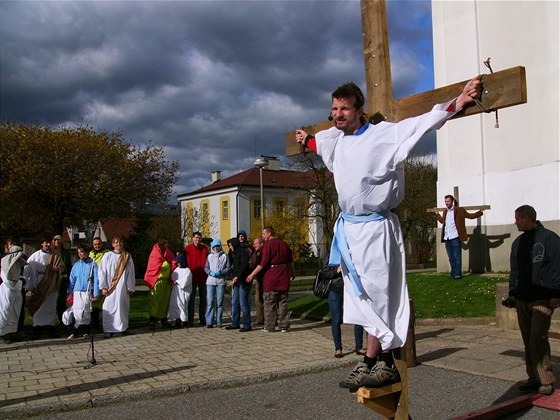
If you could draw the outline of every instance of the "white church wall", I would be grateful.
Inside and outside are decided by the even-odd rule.
[[[432,2],[435,78],[436,87],[468,79],[474,75],[490,73],[483,63],[489,56],[494,72],[519,65],[526,67],[527,89],[527,103],[498,111],[500,128],[494,128],[495,114],[482,114],[448,122],[438,133],[438,202],[440,206],[444,195],[453,192],[453,186],[459,186],[461,206],[487,204],[492,206],[481,219],[483,235],[487,240],[489,264],[493,271],[509,271],[509,252],[512,240],[519,235],[513,223],[513,211],[521,204],[531,204],[536,208],[539,218],[548,227],[558,232],[560,216],[560,143],[559,118],[559,2],[534,1],[503,2],[474,0],[457,2]],[[449,270],[444,245],[438,246],[438,270],[445,271]],[[469,269],[469,254],[466,250],[463,255],[463,269]],[[469,220],[467,224],[470,233],[477,222]],[[500,244],[492,248],[492,238],[498,238]]]

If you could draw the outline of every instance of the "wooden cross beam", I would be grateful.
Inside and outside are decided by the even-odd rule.
[[[435,103],[444,103],[461,94],[463,88],[467,81],[457,83],[430,91],[400,99],[393,99],[388,38],[385,0],[361,0],[362,31],[366,84],[369,116],[379,112],[385,116],[388,121],[395,122],[430,111]],[[527,99],[525,68],[520,66],[482,76],[482,95],[480,100],[483,107],[487,110],[495,110],[526,103]],[[286,155],[293,156],[304,152],[303,147],[295,141],[295,130],[287,133],[285,137]],[[302,127],[306,131],[312,134],[334,126],[330,120]],[[453,118],[477,114],[485,111],[477,105],[471,104],[456,114]]]
[[[466,210],[487,210],[491,209],[491,205],[477,205],[473,206],[459,206]],[[448,208],[444,207],[440,208],[435,207],[437,208],[430,208],[426,209],[426,212],[429,213],[436,212],[434,213],[442,212]],[[459,203],[459,187],[454,185],[454,189],[453,196],[458,203]]]

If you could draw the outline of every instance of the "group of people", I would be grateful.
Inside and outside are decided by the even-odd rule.
[[[10,342],[21,338],[26,309],[32,317],[33,330],[32,339],[39,339],[45,333],[50,337],[59,337],[55,327],[57,319],[69,327],[70,331],[69,340],[81,336],[87,339],[91,333],[91,324],[98,326],[101,311],[103,322],[103,331],[108,336],[125,333],[128,328],[129,296],[135,291],[135,275],[134,264],[129,253],[123,250],[124,243],[123,238],[118,235],[112,240],[113,251],[105,250],[101,238],[94,238],[91,253],[84,245],[77,248],[77,262],[72,265],[69,251],[62,246],[62,235],[57,235],[52,238],[41,238],[39,249],[27,257],[23,254],[23,250],[11,240],[7,240],[1,264],[2,285],[0,283],[0,336],[3,342]]]
[[[184,316],[174,322],[192,326],[195,310],[196,291],[198,290],[198,308],[200,325],[209,329],[223,326],[224,304],[225,293],[228,282],[231,286],[231,322],[225,329],[247,332],[252,330],[251,307],[252,283],[256,283],[255,299],[256,307],[256,325],[262,325],[264,331],[273,332],[278,324],[280,331],[287,331],[289,327],[287,300],[290,281],[294,278],[293,253],[288,244],[274,236],[274,228],[265,226],[261,236],[249,243],[246,231],[240,230],[236,237],[227,240],[227,252],[223,249],[221,239],[213,239],[209,249],[201,242],[202,238],[201,232],[194,232],[191,243],[176,256],[175,261],[183,260],[192,274],[192,285]],[[155,294],[165,300],[165,292],[157,292],[154,285],[150,290],[150,295]],[[168,322],[162,315],[167,312],[161,311],[159,316],[150,309],[150,316]],[[160,261],[148,266],[148,272],[158,266],[165,258],[161,256]],[[171,319],[171,309],[169,315]]]

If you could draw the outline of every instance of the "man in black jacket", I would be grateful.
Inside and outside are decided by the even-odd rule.
[[[554,391],[554,377],[552,369],[550,345],[548,339],[548,333],[551,323],[551,317],[554,309],[560,307],[560,237],[555,233],[545,228],[536,218],[536,212],[534,208],[528,205],[524,205],[515,210],[515,223],[519,231],[524,232],[513,242],[510,258],[510,267],[509,296],[503,303],[506,307],[516,308],[519,326],[525,349],[526,370],[528,375],[528,380],[519,387],[520,391],[527,392],[537,391],[545,395],[551,395]]]
[[[240,330],[240,332],[252,331],[250,308],[250,301],[252,282],[247,282],[247,276],[251,273],[249,264],[250,252],[244,243],[240,243],[239,238],[231,238],[228,242],[233,255],[232,262],[232,274],[233,278],[231,283],[232,287],[232,311],[231,315],[232,321],[230,326],[225,329],[239,329],[240,321],[240,309],[243,314],[242,319],[243,326]]]

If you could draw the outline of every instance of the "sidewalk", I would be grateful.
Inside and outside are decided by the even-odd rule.
[[[168,395],[198,389],[222,387],[266,381],[275,378],[353,364],[361,358],[350,353],[341,359],[335,359],[330,326],[320,322],[293,321],[289,333],[265,333],[258,329],[245,333],[216,328],[208,329],[200,327],[172,330],[137,330],[131,335],[108,339],[96,334],[94,346],[97,364],[86,370],[91,342],[82,340],[49,339],[0,345],[0,418],[97,405],[125,400],[143,399],[159,395]],[[416,345],[418,362],[424,365],[510,381],[514,383],[525,378],[522,343],[518,333],[502,331],[492,324],[476,325],[457,322],[446,324],[423,322],[416,324]],[[353,331],[351,326],[343,326],[343,343],[348,352],[353,348]],[[560,341],[551,340],[553,356],[560,351]],[[558,368],[559,357],[554,357],[554,363]]]

